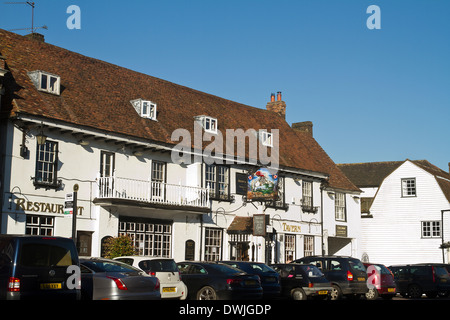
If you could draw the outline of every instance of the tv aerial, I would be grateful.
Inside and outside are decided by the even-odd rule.
[[[39,29],[43,29],[47,30],[49,28],[45,25],[40,27],[34,27],[34,14],[35,2],[27,1],[25,2],[5,2],[5,4],[24,4],[28,5],[32,8],[31,27],[32,28],[26,28],[12,29],[8,31],[28,30],[31,30],[31,33],[35,33],[35,30]]]

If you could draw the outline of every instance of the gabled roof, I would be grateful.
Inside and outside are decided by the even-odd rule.
[[[405,161],[389,161],[387,162],[376,162],[364,163],[342,164],[337,165],[341,170],[354,184],[360,188],[375,187],[379,187],[385,178],[400,166]]]
[[[6,82],[7,93],[2,102],[1,116],[12,117],[22,114],[38,116],[65,122],[74,125],[115,133],[168,145],[177,145],[171,139],[172,131],[183,127],[193,133],[194,116],[205,115],[217,118],[225,142],[227,129],[280,129],[280,167],[295,168],[330,175],[329,186],[352,191],[360,191],[336,166],[312,136],[297,132],[291,128],[284,118],[272,112],[235,102],[141,73],[124,68],[52,45],[34,40],[0,29],[0,54],[6,58],[6,65],[9,71]],[[40,70],[61,76],[61,92],[60,96],[38,91],[30,79],[28,72]],[[157,103],[158,115],[156,121],[140,117],[134,109],[130,101],[141,98]]]

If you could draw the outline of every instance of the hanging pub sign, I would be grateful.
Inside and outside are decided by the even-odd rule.
[[[278,193],[277,186],[278,188],[278,173],[273,174],[266,168],[260,168],[254,173],[248,175],[247,201],[273,201],[277,199]]]

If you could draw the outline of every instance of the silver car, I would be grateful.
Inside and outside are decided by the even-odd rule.
[[[103,258],[87,257],[80,257],[81,279],[81,295],[82,299],[93,300],[156,300],[161,298],[159,280],[146,274],[141,270],[120,262]]]
[[[146,256],[124,256],[113,259],[133,266],[142,270],[150,275],[158,278],[160,282],[161,299],[177,299],[184,300],[187,296],[187,288],[181,278],[177,265],[173,259],[169,258]]]

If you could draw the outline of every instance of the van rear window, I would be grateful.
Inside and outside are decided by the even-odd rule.
[[[76,261],[74,261],[70,248],[67,248],[62,245],[37,243],[22,243],[21,254],[19,264],[24,267],[34,267],[57,266],[63,266],[65,267],[76,264]]]

